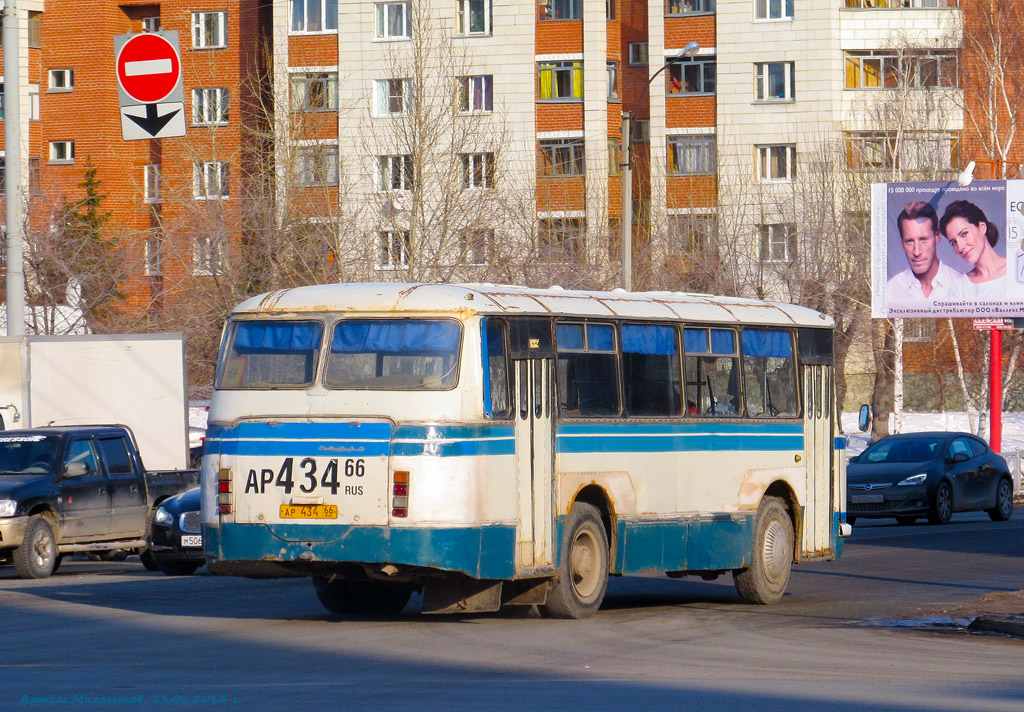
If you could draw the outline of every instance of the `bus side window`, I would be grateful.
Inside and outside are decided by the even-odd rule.
[[[744,387],[748,416],[794,416],[799,414],[799,399],[797,391],[796,372],[792,335],[789,331],[777,330],[743,329],[743,357]]]
[[[657,325],[623,324],[621,330],[623,382],[627,415],[637,416],[677,416],[681,414],[681,379],[677,329],[671,326]]]
[[[690,415],[720,417],[734,417],[741,414],[738,356],[735,331],[728,329],[684,328],[684,350],[686,354],[684,365],[686,388],[687,409]]]
[[[614,329],[610,324],[576,323],[557,323],[556,328],[558,393],[561,413],[569,416],[602,417],[616,416],[620,413],[617,358]]]
[[[490,402],[485,404],[485,409],[489,405],[490,417],[497,419],[506,419],[512,417],[512,411],[510,397],[509,375],[506,332],[504,323],[499,320],[487,319],[485,323],[486,355],[486,363]]]

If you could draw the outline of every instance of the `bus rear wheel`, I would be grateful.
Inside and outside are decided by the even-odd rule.
[[[544,612],[553,618],[578,619],[593,615],[599,609],[605,595],[609,572],[609,552],[607,536],[598,511],[593,505],[577,501],[571,509],[565,529],[561,550],[562,556],[555,577],[550,583]]]
[[[754,525],[754,537],[751,566],[733,571],[734,585],[744,603],[769,604],[777,602],[783,596],[789,580],[794,550],[794,528],[782,500],[773,496],[765,496],[759,506]]]

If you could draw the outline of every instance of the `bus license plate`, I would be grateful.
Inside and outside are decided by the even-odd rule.
[[[850,502],[854,504],[869,504],[884,503],[884,495],[880,494],[868,494],[864,495],[850,495]]]
[[[202,535],[181,535],[181,547],[203,547]]]
[[[280,506],[280,519],[338,519],[338,509],[337,505],[328,504],[314,505],[286,505],[284,504]]]

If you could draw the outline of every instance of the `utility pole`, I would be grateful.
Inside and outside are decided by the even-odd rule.
[[[620,224],[620,230],[622,254],[622,286],[627,292],[632,290],[632,192],[631,157],[631,126],[632,112],[623,111],[622,116],[622,142],[620,170],[622,205]]]
[[[6,244],[6,301],[7,335],[20,336],[25,334],[25,282],[23,252],[23,228],[21,134],[20,106],[21,96],[21,71],[19,26],[16,0],[6,0],[4,5],[2,34],[4,69],[4,116],[6,212],[5,224]]]

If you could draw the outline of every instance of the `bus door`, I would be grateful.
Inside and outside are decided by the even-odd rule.
[[[801,549],[808,557],[832,552],[832,478],[834,462],[832,419],[832,367],[824,364],[803,365],[804,399],[804,438],[805,446],[804,461],[806,469],[806,493],[804,505],[804,522]]]
[[[511,355],[513,360],[515,417],[515,444],[518,492],[518,514],[515,559],[516,573],[521,576],[551,572],[554,565],[553,537],[554,457],[554,399],[553,354],[550,321],[541,319],[512,320],[510,324]]]

